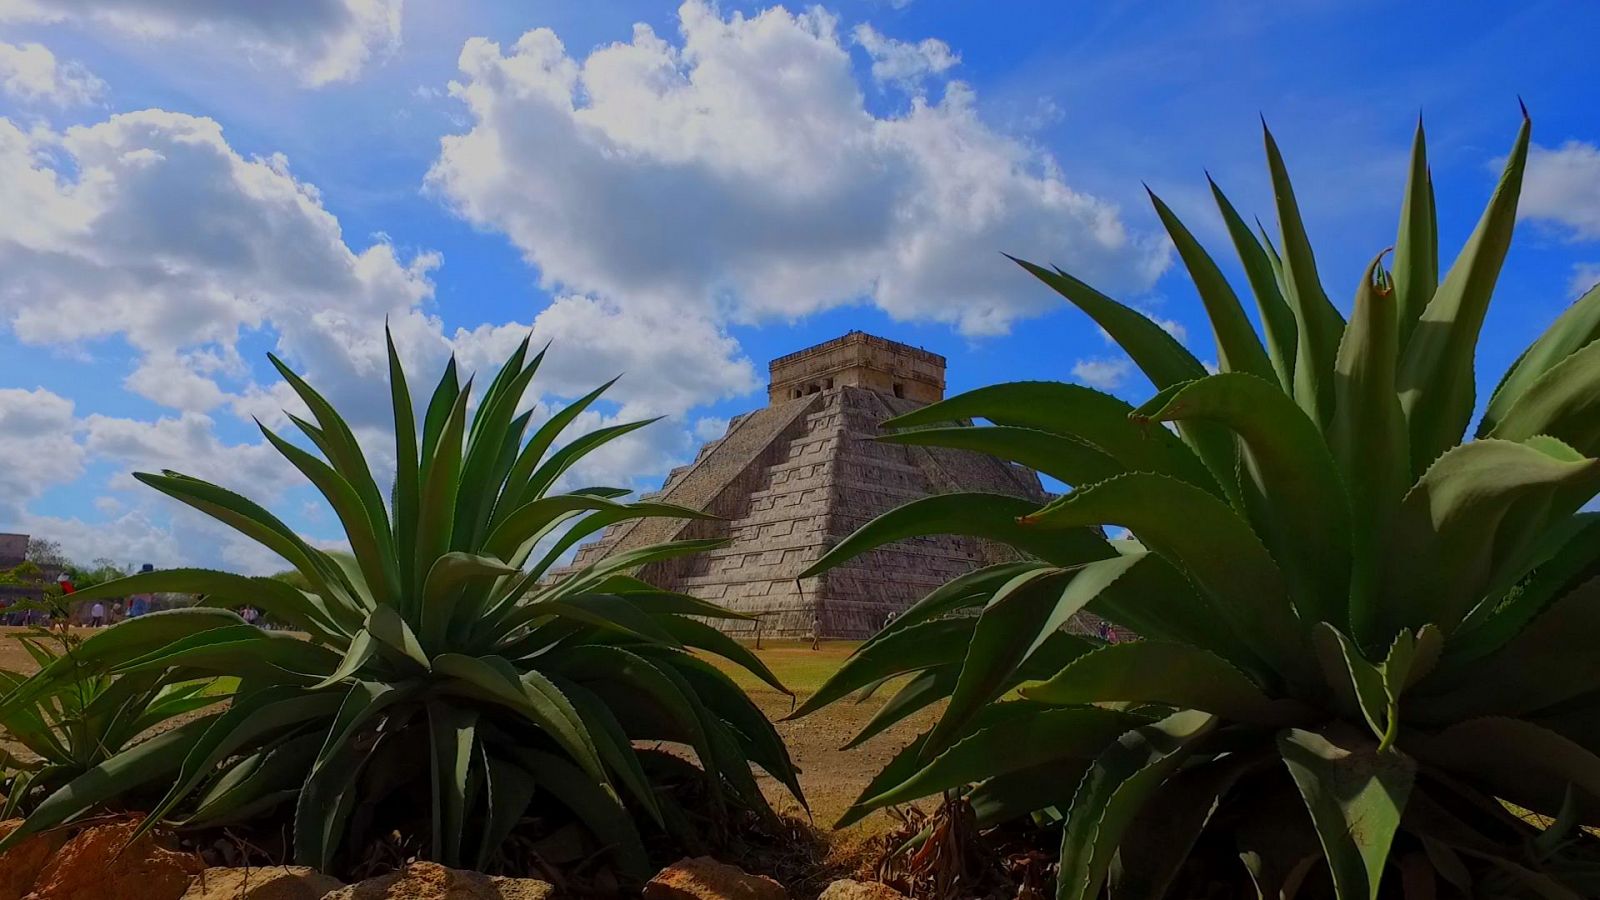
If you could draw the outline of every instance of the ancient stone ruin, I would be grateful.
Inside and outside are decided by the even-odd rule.
[[[714,513],[719,521],[642,520],[614,526],[578,553],[573,565],[582,566],[620,551],[669,540],[714,537],[731,538],[729,546],[696,556],[646,567],[641,575],[659,585],[759,616],[762,636],[809,635],[815,620],[826,637],[866,637],[931,589],[975,567],[1009,558],[1009,550],[970,538],[947,536],[901,540],[817,577],[797,580],[798,574],[862,524],[902,503],[932,494],[971,490],[1046,500],[1038,475],[1013,463],[966,451],[884,444],[874,441],[884,420],[944,398],[944,357],[858,331],[771,361],[768,406],[732,419],[724,436],[702,447],[693,463],[674,470],[653,498]],[[724,620],[720,626],[749,637],[753,623]]]

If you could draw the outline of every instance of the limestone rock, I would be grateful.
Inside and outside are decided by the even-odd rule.
[[[785,889],[771,878],[749,874],[735,866],[722,863],[708,856],[684,858],[662,870],[645,886],[643,893],[644,900],[787,900],[788,895]]]
[[[342,882],[308,867],[292,866],[259,866],[255,867],[214,867],[203,870],[192,880],[181,900],[320,900],[324,895],[344,887]]]
[[[877,882],[860,882],[849,879],[844,879],[835,882],[828,886],[817,900],[906,900],[905,895],[887,885]]]
[[[552,884],[529,878],[493,877],[474,872],[451,869],[432,862],[415,862],[400,870],[332,891],[322,900],[552,900],[557,896]]]
[[[40,873],[27,900],[178,900],[188,887],[191,877],[206,867],[198,855],[165,849],[148,833],[128,843],[142,819],[134,818],[111,823],[89,826],[65,843]]]
[[[62,830],[32,836],[0,855],[0,900],[19,900],[31,890],[40,872],[51,857],[67,840],[68,834]],[[0,822],[0,838],[4,838],[22,824],[22,819],[12,819]]]

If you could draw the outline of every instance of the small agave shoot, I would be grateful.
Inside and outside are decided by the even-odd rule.
[[[113,688],[221,675],[240,679],[230,705],[116,753],[44,798],[0,850],[35,832],[82,816],[140,789],[161,788],[148,821],[199,827],[275,815],[292,819],[293,855],[299,862],[336,871],[378,835],[413,827],[423,855],[449,865],[494,867],[506,839],[525,818],[581,824],[627,878],[650,875],[640,834],[655,829],[692,843],[693,821],[661,783],[663,771],[680,778],[682,766],[635,749],[634,741],[668,740],[693,748],[713,809],[770,815],[751,771],[758,764],[800,797],[795,768],[770,723],[733,682],[694,650],[722,655],[782,691],[774,675],[750,653],[701,619],[736,615],[690,596],[658,590],[626,573],[643,564],[701,551],[717,542],[683,541],[647,547],[574,571],[551,574],[567,549],[612,523],[647,517],[699,517],[695,511],[659,503],[620,501],[624,488],[553,489],[565,472],[585,455],[647,422],[602,428],[555,449],[557,438],[606,390],[604,386],[555,414],[527,437],[534,413],[519,408],[544,354],[529,356],[527,341],[506,361],[469,417],[471,384],[460,385],[453,359],[427,404],[419,433],[407,382],[391,340],[389,354],[397,465],[388,505],[350,428],[322,396],[274,358],[315,421],[291,417],[321,458],[263,428],[266,438],[325,495],[347,534],[351,554],[329,554],[309,545],[264,508],[237,494],[179,473],[139,474],[138,479],[236,529],[289,560],[308,590],[278,580],[188,568],[140,574],[80,592],[82,600],[160,590],[203,594],[200,607],[142,616],[97,633],[75,650],[71,667],[54,660],[0,697],[0,722],[60,692],[75,676],[116,677]],[[249,604],[310,637],[262,631],[228,610]]]
[[[1028,815],[1061,828],[1059,898],[1192,896],[1188,887],[1222,882],[1225,897],[1600,896],[1594,839],[1577,827],[1600,823],[1600,515],[1582,511],[1600,484],[1600,287],[1580,298],[1513,365],[1489,400],[1472,439],[1475,345],[1512,233],[1531,129],[1525,117],[1489,205],[1453,266],[1439,280],[1434,199],[1419,125],[1391,272],[1374,259],[1358,282],[1349,321],[1325,297],[1285,167],[1269,132],[1265,144],[1281,233],[1277,245],[1248,228],[1215,184],[1211,186],[1260,311],[1259,334],[1213,260],[1159,198],[1151,198],[1197,288],[1214,330],[1221,372],[1214,374],[1155,323],[1064,272],[1018,262],[1077,306],[1119,343],[1158,389],[1140,408],[1079,385],[1033,382],[985,387],[899,417],[888,442],[978,449],[1028,465],[1076,488],[1043,508],[996,495],[945,495],[912,503],[872,521],[818,562],[817,572],[897,538],[950,531],[1007,542],[1030,559],[977,570],[934,591],[863,646],[797,716],[900,674],[912,675],[854,742],[944,698],[943,716],[878,774],[845,818],[943,791],[961,791],[985,824]],[[1133,630],[1144,640],[1107,644],[1060,630],[1081,609]],[[1542,830],[1507,812],[1506,803],[1553,818]],[[1102,526],[1126,527],[1131,537],[1107,540]]]

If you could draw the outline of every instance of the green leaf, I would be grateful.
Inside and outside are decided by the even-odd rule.
[[[1294,313],[1284,299],[1275,274],[1273,262],[1232,204],[1208,174],[1208,182],[1254,294],[1266,337],[1266,348],[1279,381],[1286,391],[1293,391],[1295,364],[1298,347],[1298,333]]]
[[[1504,417],[1489,433],[1490,437],[1516,441],[1525,441],[1538,435],[1546,435],[1560,439],[1587,456],[1600,455],[1600,343],[1592,342],[1552,367],[1528,387],[1506,411]]]
[[[455,523],[453,513],[459,491],[466,409],[471,392],[471,381],[457,395],[429,456],[423,464],[419,500],[417,539],[413,552],[413,584],[423,584],[431,566],[450,551]],[[444,623],[435,624],[423,619],[422,638],[430,646],[434,645],[437,631]]]
[[[1559,812],[1571,784],[1583,793],[1590,822],[1600,796],[1600,757],[1587,747],[1542,726],[1521,719],[1486,717],[1461,721],[1434,734],[1411,733],[1402,742],[1404,749],[1422,762],[1469,780],[1489,793],[1533,811],[1553,816]]]
[[[1305,229],[1287,170],[1276,142],[1263,121],[1263,136],[1283,243],[1282,268],[1284,295],[1295,316],[1298,341],[1294,378],[1294,398],[1311,418],[1321,425],[1330,421],[1334,412],[1334,364],[1345,323],[1326,295],[1318,274],[1312,248]]]
[[[879,546],[907,538],[938,534],[968,535],[998,541],[1061,567],[1112,556],[1114,552],[1100,535],[1087,528],[1048,531],[1019,525],[1018,519],[1039,509],[1035,501],[998,494],[978,493],[949,493],[920,498],[878,516],[833,547],[797,577],[811,578]]]
[[[948,697],[954,688],[960,673],[960,664],[952,663],[924,670],[912,676],[890,699],[886,701],[856,735],[839,749],[846,750],[855,748],[918,711]]]
[[[1437,288],[1439,267],[1433,185],[1427,160],[1423,123],[1419,115],[1412,148],[1406,189],[1395,248],[1395,321],[1398,338],[1396,346],[1404,347]]]
[[[823,685],[784,720],[800,718],[883,678],[963,660],[976,623],[974,618],[952,618],[922,623],[900,631],[892,638],[858,648]]]
[[[1032,715],[1014,717],[975,731],[932,758],[924,767],[902,782],[853,805],[870,809],[910,802],[974,782],[1065,759],[1093,759],[1124,733],[1148,723],[1145,718],[1112,710],[1086,707],[1066,709],[1042,709]],[[925,759],[929,755],[925,745],[920,754]]]
[[[1560,317],[1534,342],[1508,371],[1489,401],[1477,433],[1480,438],[1494,431],[1512,406],[1518,402],[1526,391],[1551,369],[1600,337],[1600,284],[1596,284],[1564,311]]]
[[[760,658],[743,644],[716,628],[696,620],[674,615],[657,616],[658,622],[668,635],[684,646],[696,648],[719,656],[738,665],[781,693],[790,696],[794,695]]]
[[[1206,492],[1164,476],[1136,472],[1075,491],[1022,520],[1024,525],[1045,529],[1107,523],[1128,527],[1145,545],[1187,573],[1211,599],[1213,609],[1250,650],[1291,681],[1310,682],[1312,675],[1300,624],[1288,597],[1282,573],[1246,523],[1226,504]]]
[[[909,412],[885,422],[883,428],[906,429],[944,423],[966,424],[966,419],[981,418],[1003,427],[1029,428],[1077,440],[1109,456],[1126,470],[1160,472],[1214,491],[1217,484],[1201,462],[1179,437],[1166,430],[1140,427],[1128,419],[1134,408],[1120,399],[1081,385],[1039,381],[1002,384],[979,388]]]
[[[504,575],[518,574],[518,570],[491,556],[473,554],[461,551],[451,551],[438,556],[433,561],[424,582],[420,614],[420,639],[426,647],[437,648],[442,646],[453,619],[457,617],[476,619],[477,609],[457,609],[462,589],[473,582],[494,579]]]
[[[1384,867],[1415,777],[1415,762],[1395,750],[1381,752],[1366,742],[1342,740],[1338,743],[1316,732],[1292,729],[1279,735],[1278,748],[1307,805],[1333,875],[1336,891],[1341,900],[1377,900]]]
[[[427,706],[430,746],[432,797],[432,852],[435,859],[449,866],[459,866],[462,835],[465,826],[467,778],[476,742],[477,712],[441,702],[429,702]]]
[[[543,676],[533,671],[518,673],[509,663],[498,657],[474,657],[453,653],[443,653],[431,660],[436,674],[454,678],[472,694],[521,712],[530,722],[544,731],[582,766],[588,777],[599,783],[609,784],[592,739],[570,702]]]
[[[414,633],[399,613],[392,606],[382,605],[369,614],[365,632],[401,659],[425,672],[430,668],[429,659]]]
[[[537,783],[525,769],[483,749],[482,755],[488,808],[474,868],[480,871],[487,869],[495,853],[518,823],[529,806],[537,790]]]
[[[1188,383],[1136,410],[1134,419],[1158,422],[1200,419],[1217,422],[1237,434],[1243,444],[1245,467],[1261,498],[1261,527],[1269,550],[1282,566],[1301,616],[1311,621],[1344,620],[1350,559],[1348,499],[1339,473],[1318,428],[1275,383],[1243,372],[1211,376]]]
[[[925,428],[884,435],[877,438],[881,442],[902,445],[942,447],[973,451],[1012,461],[1069,485],[1093,483],[1127,471],[1125,467],[1102,451],[1078,439],[1035,429],[1010,426],[958,426],[946,428]]]
[[[1395,369],[1399,347],[1394,292],[1389,289],[1380,266],[1381,254],[1370,263],[1357,293],[1352,317],[1341,342],[1335,368],[1336,411],[1328,432],[1328,444],[1337,460],[1350,496],[1353,564],[1349,580],[1349,620],[1353,633],[1364,639],[1372,639],[1376,615],[1373,609],[1379,545],[1386,526],[1412,481],[1407,428],[1396,392]],[[1339,622],[1343,618],[1325,617],[1328,621]]]
[[[1099,895],[1119,843],[1146,803],[1172,773],[1192,755],[1194,743],[1216,729],[1219,721],[1213,716],[1193,710],[1178,712],[1164,719],[1127,732],[1097,758],[1074,793],[1062,838],[1057,896],[1063,900],[1088,900]]]
[[[1392,634],[1401,627],[1434,623],[1449,635],[1490,586],[1525,563],[1529,549],[1520,542],[1575,511],[1600,486],[1600,461],[1585,459],[1547,444],[1532,445],[1486,438],[1450,449],[1433,464],[1402,501],[1391,531],[1385,538],[1385,554],[1380,571],[1380,634]]]
[[[643,882],[653,871],[632,821],[616,796],[586,777],[579,769],[557,756],[525,748],[509,748],[512,757],[532,774],[541,791],[547,792],[572,811],[605,845],[624,875]]]
[[[545,453],[561,433],[590,405],[615,383],[616,379],[612,379],[555,414],[542,426],[522,449],[507,476],[502,494],[502,501],[491,518],[491,526],[498,526],[504,516],[509,514],[520,505],[536,498],[537,492],[531,497],[526,490]]]
[[[397,466],[393,489],[394,521],[393,543],[396,548],[415,548],[420,486],[417,427],[413,405],[404,371],[389,328],[386,322],[385,333],[394,423]],[[413,597],[418,588],[413,567],[399,564],[397,557],[400,598]]]
[[[1268,380],[1274,378],[1274,369],[1235,293],[1213,260],[1168,206],[1147,188],[1147,192],[1156,211],[1172,240],[1197,290],[1211,323],[1218,354],[1218,364],[1222,372],[1246,372]]]
[[[1021,574],[997,590],[979,616],[964,659],[960,675],[945,712],[929,736],[923,751],[925,759],[943,751],[959,737],[978,711],[1009,689],[1011,675],[1044,641],[1059,630],[1094,597],[1124,574],[1136,560],[1124,556],[1085,564],[1079,569],[1037,570]]]
[[[1213,654],[1185,644],[1139,641],[1105,646],[1075,659],[1046,682],[1023,686],[1020,694],[1031,700],[1055,705],[1116,703],[1153,704],[1202,710],[1231,721],[1278,726],[1305,720],[1313,711],[1297,701],[1271,698],[1233,666]]]
[[[1532,126],[1525,116],[1500,180],[1479,223],[1425,309],[1405,347],[1397,378],[1401,403],[1408,421],[1413,472],[1421,472],[1430,462],[1460,441],[1474,409],[1475,387],[1474,359],[1480,329],[1511,239]]]

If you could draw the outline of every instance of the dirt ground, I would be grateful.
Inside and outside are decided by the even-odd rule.
[[[917,734],[931,726],[936,713],[927,710],[859,747],[845,752],[838,749],[862,727],[893,690],[891,685],[871,700],[859,704],[848,698],[792,723],[777,721],[817,690],[857,646],[855,642],[824,642],[819,650],[813,652],[806,641],[767,641],[757,654],[796,695],[794,701],[732,665],[723,665],[774,722],[802,773],[801,782],[817,826],[829,827],[860,793],[875,772]],[[0,627],[0,669],[27,673],[36,669],[32,660],[11,636],[24,630]],[[773,780],[763,776],[762,785],[778,808],[799,811],[785,790]],[[880,830],[888,821],[877,815],[856,827],[870,832]],[[84,636],[92,633],[86,629],[78,632]]]

